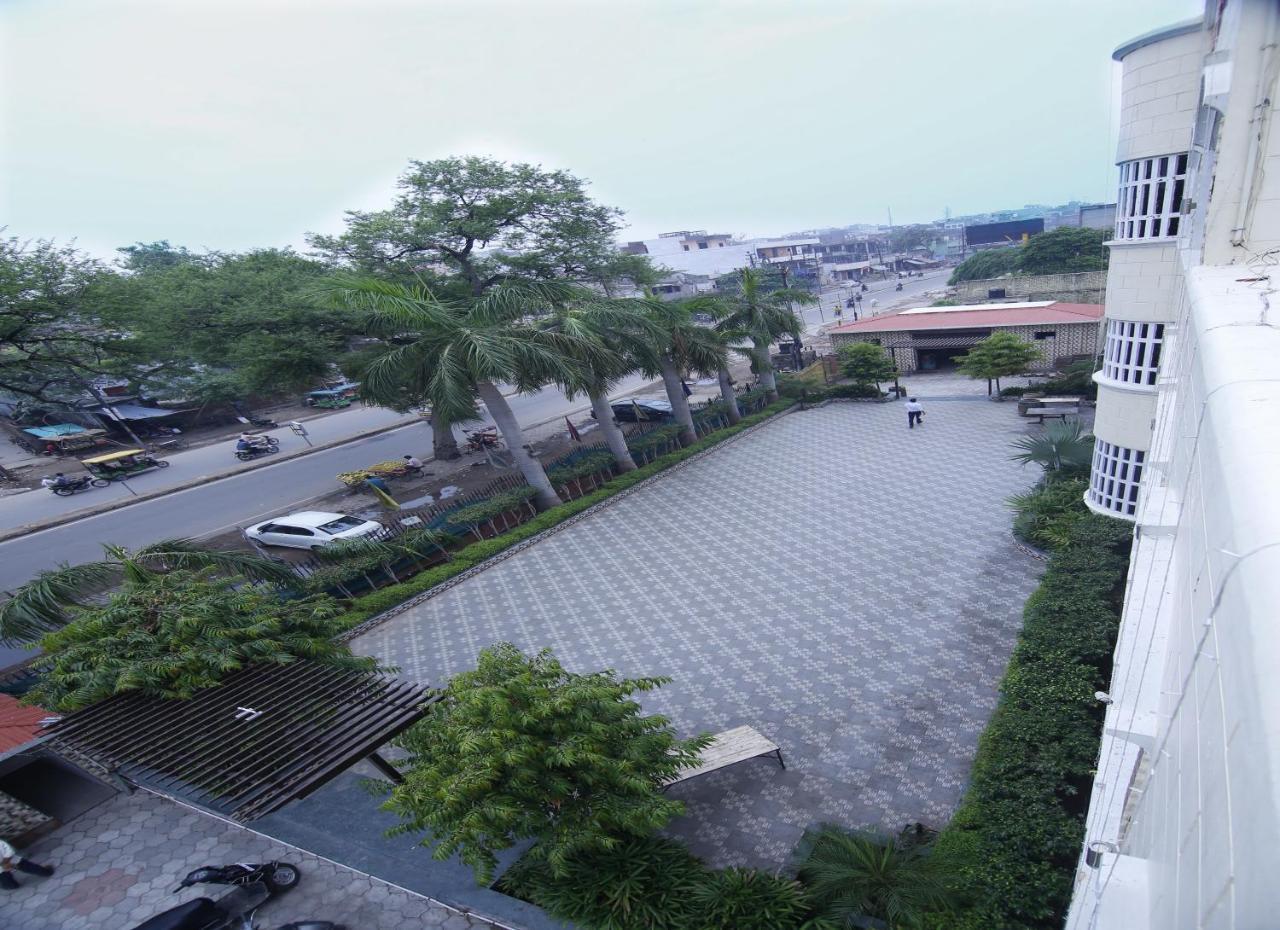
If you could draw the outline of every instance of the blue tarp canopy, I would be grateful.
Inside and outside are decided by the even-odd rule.
[[[181,411],[170,410],[133,404],[117,404],[102,407],[99,412],[109,418],[117,420],[140,420],[170,416]]]
[[[51,439],[85,432],[87,428],[74,424],[59,424],[50,426],[24,428],[23,432],[42,439]]]

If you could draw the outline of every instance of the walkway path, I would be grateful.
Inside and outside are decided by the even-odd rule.
[[[332,920],[352,930],[402,930],[409,927],[465,930],[493,927],[488,922],[456,912],[405,890],[141,791],[131,796],[117,796],[35,844],[27,853],[35,861],[55,866],[55,874],[46,880],[20,874],[21,888],[0,894],[0,927],[17,930],[125,930],[168,908],[201,895],[195,889],[176,894],[172,891],[187,872],[202,865],[221,865],[239,861],[283,860],[299,865],[302,877],[299,886],[260,910],[264,929],[307,918]]]
[[[897,828],[912,820],[941,826],[957,804],[1020,622],[1021,605],[1036,584],[1037,565],[1012,544],[1005,498],[1031,485],[1036,474],[1009,461],[1009,442],[1025,430],[1013,404],[990,403],[963,380],[933,386],[920,375],[920,395],[968,390],[970,399],[927,405],[926,426],[908,432],[901,404],[835,404],[782,417],[374,629],[353,644],[411,677],[437,684],[471,666],[480,648],[505,639],[528,651],[550,646],[573,671],[613,668],[627,676],[668,675],[674,682],[643,700],[647,710],[668,714],[683,735],[750,724],[783,746],[789,769],[762,758],[681,784],[671,791],[688,803],[688,814],[672,827],[713,864],[783,865],[806,826],[822,820]]]

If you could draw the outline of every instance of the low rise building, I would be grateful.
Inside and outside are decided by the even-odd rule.
[[[1099,326],[1104,311],[1101,305],[1044,301],[1020,303],[995,303],[957,306],[915,308],[872,317],[830,329],[829,333],[834,348],[862,341],[882,346],[901,372],[944,370],[955,367],[955,360],[975,344],[998,332],[1009,332],[1041,348],[1041,361],[1035,366],[1037,370],[1050,370],[1078,357],[1091,358],[1097,353]]]

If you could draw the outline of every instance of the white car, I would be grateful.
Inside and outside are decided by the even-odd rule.
[[[365,537],[378,532],[383,527],[377,522],[333,512],[301,512],[263,522],[244,529],[245,535],[261,544],[304,549],[316,549],[337,541]]]

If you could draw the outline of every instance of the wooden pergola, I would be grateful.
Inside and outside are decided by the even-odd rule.
[[[378,749],[420,719],[435,700],[428,687],[376,674],[354,672],[312,662],[300,661],[284,665],[258,665],[233,674],[219,685],[202,690],[187,700],[169,700],[138,694],[122,694],[66,716],[48,727],[49,747],[72,758],[81,753],[129,783],[204,808],[242,823],[256,819],[312,792],[360,760],[368,757],[387,776],[398,781],[398,772],[377,754]]]

